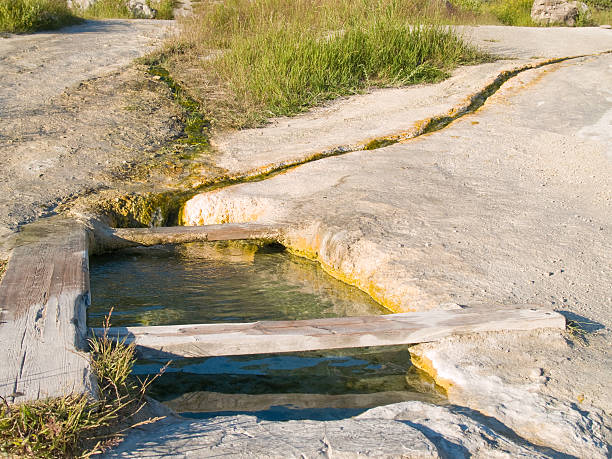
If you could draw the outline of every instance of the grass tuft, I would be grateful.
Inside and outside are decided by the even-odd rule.
[[[585,329],[584,325],[595,325],[595,323],[588,321],[580,321],[572,319],[566,319],[566,330],[572,341],[577,342],[583,345],[588,345],[587,333],[590,333]]]
[[[397,86],[442,80],[456,65],[480,61],[485,57],[444,26],[434,24],[431,19],[442,15],[443,11],[431,8],[432,2],[401,0],[296,0],[289,2],[281,0],[227,0],[200,4],[195,17],[184,20],[181,37],[167,48],[163,64],[177,81],[186,82],[206,114],[217,126],[242,128],[261,124],[270,117],[293,115],[331,99],[361,92],[372,87]]]
[[[0,0],[0,32],[7,33],[27,33],[45,30],[50,30],[59,28],[80,22],[80,19],[75,16],[67,6],[65,0]]]
[[[154,378],[143,381],[131,378],[131,372],[136,359],[133,345],[128,345],[124,342],[115,342],[107,336],[110,320],[110,313],[105,322],[106,329],[103,337],[94,337],[89,340],[92,354],[92,368],[98,380],[98,399],[94,400],[85,394],[68,396],[10,405],[3,399],[0,408],[0,452],[11,457],[46,458],[59,458],[88,457],[100,453],[118,442],[122,432],[132,427],[157,420],[153,419],[138,422],[136,417],[145,405],[145,393]]]

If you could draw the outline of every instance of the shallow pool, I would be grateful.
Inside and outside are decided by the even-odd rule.
[[[389,313],[364,293],[329,276],[316,263],[291,255],[282,246],[237,242],[222,243],[201,243],[133,249],[93,258],[91,262],[92,305],[89,311],[89,326],[101,326],[105,315],[113,307],[112,326],[162,325],[223,322],[250,322],[260,320],[290,320],[332,317],[375,315]],[[303,419],[336,419],[354,415],[372,407],[409,400],[422,400],[444,404],[442,392],[431,379],[412,366],[407,345],[280,354],[216,357],[201,359],[178,359],[151,385],[150,394],[184,416],[201,418],[224,414],[247,413],[274,420]],[[140,376],[157,374],[166,361],[138,360],[134,373]]]
[[[112,326],[173,325],[221,322],[250,322],[260,320],[292,320],[316,318],[385,314],[389,312],[360,290],[337,280],[325,273],[316,263],[290,254],[279,245],[263,245],[231,242],[233,243],[201,243],[133,249],[91,258],[90,269],[92,304],[88,312],[88,326],[101,326],[105,315],[113,307]]]

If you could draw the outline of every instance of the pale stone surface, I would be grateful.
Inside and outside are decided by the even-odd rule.
[[[523,73],[509,81],[478,112],[456,122],[441,131],[376,151],[353,153],[312,162],[262,182],[242,184],[197,197],[188,209],[198,219],[207,214],[207,223],[213,223],[218,214],[225,221],[238,221],[251,211],[240,203],[254,203],[253,221],[282,223],[289,227],[284,242],[297,251],[318,259],[329,272],[355,284],[394,310],[429,309],[445,303],[472,304],[494,301],[502,303],[532,302],[551,306],[591,321],[601,328],[588,347],[573,346],[562,351],[570,359],[559,365],[552,394],[543,386],[501,382],[523,363],[514,356],[538,347],[541,359],[548,367],[558,360],[558,349],[527,335],[516,338],[515,349],[486,364],[487,353],[478,356],[479,345],[462,350],[463,343],[455,343],[458,352],[472,357],[476,370],[462,360],[448,379],[458,386],[467,386],[474,380],[461,378],[473,371],[488,388],[476,385],[461,402],[491,414],[526,439],[565,453],[588,457],[606,457],[605,435],[610,424],[611,395],[601,388],[610,387],[609,350],[610,305],[608,268],[611,264],[610,202],[612,165],[607,155],[607,135],[582,137],[611,110],[612,55],[602,55],[564,62]],[[433,365],[451,365],[441,353],[431,353]],[[584,394],[590,405],[577,406],[574,393]],[[532,409],[538,426],[522,411]]]
[[[511,431],[499,432],[499,426],[490,426],[478,420],[474,413],[454,407],[441,407],[422,402],[412,401],[372,409],[355,418],[332,421],[299,421],[277,422],[262,420],[252,416],[218,417],[201,421],[190,421],[171,418],[130,434],[120,446],[104,456],[108,458],[127,457],[151,458],[156,457],[217,457],[312,458],[326,457],[351,458],[361,457],[402,458],[497,457],[502,458],[527,457],[531,458],[550,457],[528,442],[510,439]]]
[[[125,20],[90,21],[56,31],[30,35],[21,35],[0,39],[0,179],[0,235],[13,231],[22,224],[47,213],[61,202],[80,194],[117,183],[116,171],[131,161],[142,161],[181,130],[176,119],[179,113],[166,86],[133,67],[125,68],[135,59],[153,50],[172,29],[173,23],[169,21]]]
[[[559,382],[559,377],[564,371],[574,372],[577,365],[570,362],[575,357],[567,343],[560,335],[552,332],[523,334],[507,332],[478,336],[446,339],[439,345],[420,344],[410,349],[419,358],[432,362],[439,381],[452,381],[448,388],[449,398],[454,403],[472,407],[487,416],[497,419],[522,437],[578,457],[605,457],[610,436],[602,411],[592,406],[592,395],[586,401],[578,389]],[[603,373],[574,376],[574,382],[597,376],[596,390],[601,393],[609,388],[612,379],[605,369]],[[546,358],[546,350],[555,352],[555,358],[552,362]],[[600,354],[590,362],[596,365],[600,358],[606,356]]]
[[[221,134],[212,139],[218,151],[215,164],[227,170],[230,175],[255,174],[287,164],[299,162],[318,154],[333,150],[350,151],[360,149],[371,140],[385,136],[400,135],[410,138],[429,118],[455,113],[503,72],[556,58],[598,53],[612,50],[612,32],[584,27],[578,29],[491,26],[469,27],[455,27],[467,40],[495,55],[512,60],[458,68],[449,79],[438,84],[376,90],[370,93],[341,99],[293,118],[277,118],[263,128]],[[258,213],[257,202],[245,203],[239,207]]]
[[[545,58],[549,59],[576,56],[606,52],[612,50],[612,34],[607,30],[591,27],[579,27],[575,28],[559,27],[518,27],[496,26],[479,26],[475,27],[459,26],[455,30],[462,31],[469,40],[478,45],[501,57],[530,59],[535,58]]]
[[[588,6],[582,2],[574,1],[569,2],[564,0],[534,0],[531,11],[531,17],[534,22],[544,24],[564,24],[568,26],[574,26],[580,14],[586,14],[588,11]]]
[[[610,265],[609,163],[605,157],[607,135],[593,126],[604,121],[609,108],[610,56],[521,74],[477,114],[425,138],[377,151],[359,153],[313,163],[258,184],[242,185],[218,193],[219,211],[207,214],[228,221],[254,212],[240,204],[223,213],[234,202],[261,204],[257,219],[279,219],[293,226],[285,241],[318,257],[330,272],[353,282],[393,307],[450,307],[477,302],[535,302],[564,309],[610,328],[607,269]],[[0,85],[2,168],[0,191],[5,198],[0,204],[1,233],[45,212],[40,208],[113,181],[95,175],[135,156],[124,155],[123,145],[113,144],[97,149],[104,142],[99,125],[115,92],[114,86],[79,104],[88,108],[85,114],[71,105],[59,123],[54,120],[58,97],[68,86],[112,72],[147,50],[163,32],[161,22],[105,21],[52,33],[0,39]],[[550,378],[555,384],[526,388],[510,378],[501,388],[518,388],[513,401],[532,388],[538,395],[536,405],[547,395],[556,400],[554,405],[540,404],[541,409],[572,413],[571,421],[581,422],[574,412],[583,409],[596,421],[597,409],[610,412],[609,375],[609,331],[590,337],[591,345],[562,350],[571,360],[558,362],[559,348],[541,343],[536,378]],[[461,29],[492,52],[511,58],[548,58],[597,53],[612,49],[612,33],[604,29],[478,27]],[[491,393],[481,399],[483,407],[535,441],[549,441],[556,428],[543,424],[538,435],[529,434],[528,424],[522,424],[515,404],[505,412],[496,400],[495,377],[509,378],[524,361],[499,356],[485,365],[489,344],[472,347],[482,380],[491,383]],[[113,139],[135,136],[140,144],[171,123],[152,108],[138,130],[126,135],[125,127],[134,128],[135,118],[112,117],[107,130]],[[153,434],[151,455],[181,453],[191,447],[192,432],[177,425],[185,435],[172,444],[170,427]],[[573,433],[550,448],[585,452],[584,457],[600,456],[598,424],[592,424],[593,436],[588,441]],[[514,353],[533,352],[533,336],[516,337]],[[345,143],[343,131],[347,124],[338,122],[332,145]],[[576,392],[590,402],[587,406],[573,406]],[[87,91],[70,90],[65,97],[88,97]],[[476,390],[465,403],[475,407],[480,394]],[[454,374],[462,374],[469,365],[464,359]],[[385,124],[384,115],[371,117],[372,123]],[[406,127],[419,120],[406,112]],[[355,443],[371,441],[356,434]],[[610,426],[609,416],[602,416],[603,425]],[[103,155],[111,164],[96,163]],[[384,113],[384,107],[375,107],[374,114]],[[112,75],[90,86],[113,80]],[[446,362],[438,354],[434,365]],[[248,165],[250,150],[241,159]],[[337,119],[347,115],[340,110]]]

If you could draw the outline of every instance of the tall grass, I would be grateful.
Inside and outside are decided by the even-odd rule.
[[[533,0],[495,0],[486,4],[486,10],[493,14],[502,24],[513,26],[534,26],[536,25],[531,18],[531,11]]]
[[[17,33],[23,33],[55,29],[79,22],[79,20],[68,8],[65,0],[0,0],[0,32]]]
[[[244,127],[256,125],[273,116],[296,114],[326,100],[359,92],[371,87],[396,86],[441,80],[458,64],[480,61],[484,56],[446,28],[431,22],[443,12],[433,2],[408,0],[226,0],[200,4],[197,15],[183,23],[182,36],[167,50],[165,63],[173,75],[186,82],[215,123],[222,126]]]
[[[108,19],[112,18],[133,19],[139,19],[133,14],[128,7],[128,0],[99,0],[83,11],[77,10],[79,14],[87,18],[94,19]],[[147,5],[156,11],[155,19],[173,19],[173,11],[176,4],[176,0],[148,0]]]

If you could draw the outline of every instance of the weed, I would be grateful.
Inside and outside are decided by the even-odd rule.
[[[65,0],[0,0],[0,32],[19,33],[23,33],[55,29],[68,25],[77,23],[81,20],[75,16],[68,8]]]
[[[174,19],[174,9],[177,5],[177,0],[153,0],[149,2],[149,6],[156,11],[155,19],[165,20],[169,20]]]
[[[502,24],[513,26],[534,26],[535,24],[531,18],[531,11],[533,0],[498,0],[487,4],[487,10],[493,14]]]
[[[68,396],[10,405],[2,398],[3,404],[0,408],[0,452],[10,456],[58,458],[75,457],[87,457],[100,453],[117,442],[123,431],[131,427],[158,420],[154,419],[136,422],[136,416],[142,409],[145,403],[144,395],[154,378],[143,381],[133,379],[130,375],[135,362],[134,347],[123,342],[115,342],[107,336],[110,325],[110,312],[105,321],[105,331],[104,336],[91,338],[92,368],[98,380],[98,400],[93,400],[86,394]]]
[[[587,337],[588,331],[584,327],[584,325],[595,325],[594,323],[587,321],[581,321],[570,319],[566,319],[566,330],[572,340],[578,342],[583,345],[587,345],[588,343]]]

